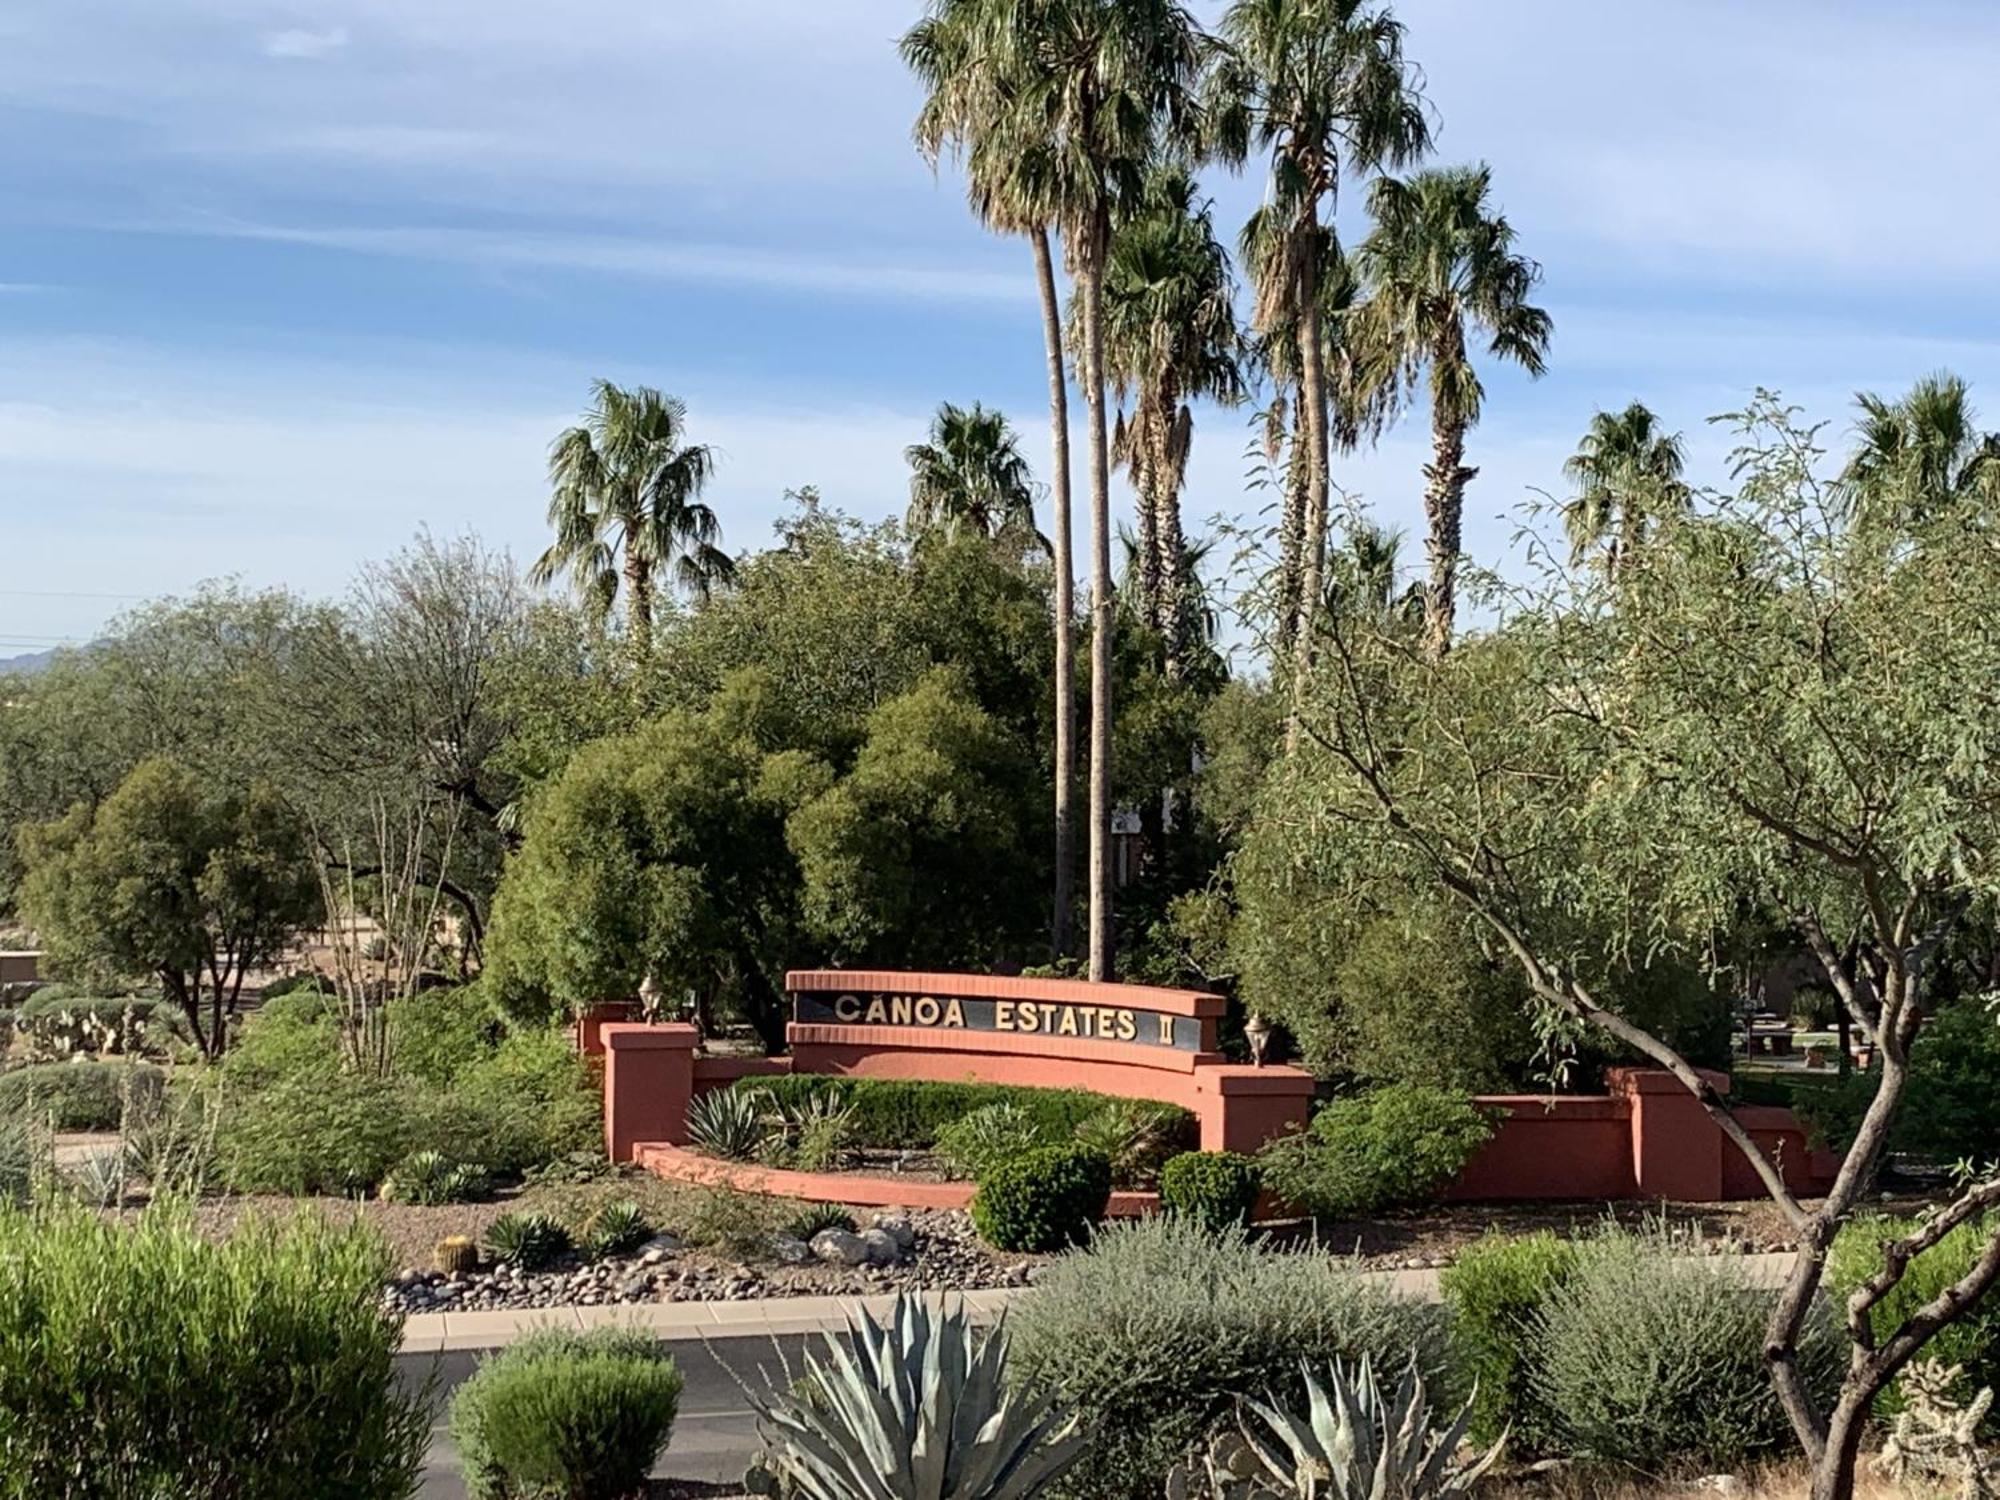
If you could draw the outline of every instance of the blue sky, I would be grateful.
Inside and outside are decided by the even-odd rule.
[[[915,0],[11,0],[0,27],[0,655],[87,637],[126,602],[224,576],[326,594],[419,528],[478,531],[526,560],[542,545],[543,451],[599,374],[676,391],[723,459],[711,493],[733,546],[761,545],[788,485],[819,484],[831,502],[872,517],[902,509],[902,453],[940,399],[997,403],[1016,417],[1032,459],[1046,452],[1045,390],[1026,248],[978,232],[950,175],[934,180],[907,144],[915,97],[892,49]],[[1701,420],[1767,384],[1845,427],[1851,395],[1949,365],[1973,380],[2000,426],[2000,213],[1990,86],[2000,71],[2000,6],[1977,3],[1407,0],[1399,6],[1441,122],[1440,160],[1487,159],[1525,250],[1542,261],[1557,336],[1547,379],[1493,376],[1486,420],[1472,438],[1468,547],[1488,561],[1505,553],[1514,507],[1557,474],[1593,409],[1642,397],[1688,434],[1701,478],[1719,478],[1720,441]],[[1421,411],[1339,474],[1388,523],[1415,530],[1425,435]],[[1245,510],[1242,415],[1204,411],[1197,427],[1189,516]],[[1257,193],[1255,177],[1211,184],[1230,235]]]

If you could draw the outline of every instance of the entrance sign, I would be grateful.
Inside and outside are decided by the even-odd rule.
[[[793,1021],[804,1024],[838,1026],[888,1026],[940,1030],[1008,1033],[1021,1038],[1096,1040],[1196,1052],[1204,1051],[1202,1018],[1133,1006],[1028,998],[996,998],[855,990],[847,992],[793,991]]]

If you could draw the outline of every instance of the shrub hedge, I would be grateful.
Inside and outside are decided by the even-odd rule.
[[[1160,1198],[1166,1211],[1215,1232],[1246,1224],[1259,1192],[1259,1176],[1255,1162],[1237,1152],[1186,1152],[1167,1161],[1160,1173]]]
[[[1038,1131],[1052,1141],[1071,1139],[1080,1125],[1107,1105],[1123,1102],[1090,1091],[1038,1088],[969,1082],[840,1078],[817,1074],[740,1079],[733,1088],[768,1092],[782,1104],[796,1107],[817,1096],[832,1095],[848,1108],[856,1145],[878,1149],[930,1149],[946,1125],[984,1107],[1011,1103],[1034,1120]],[[1174,1105],[1146,1101],[1137,1106],[1157,1119],[1163,1137],[1192,1146],[1196,1124],[1191,1113]]]
[[[482,1363],[453,1398],[449,1423],[473,1500],[613,1500],[638,1493],[659,1453],[667,1446],[684,1380],[657,1341],[641,1332],[602,1328],[585,1334],[550,1330],[532,1335]]]
[[[1343,1216],[1424,1202],[1454,1179],[1492,1134],[1493,1124],[1468,1095],[1415,1085],[1397,1084],[1333,1101],[1320,1110],[1306,1130],[1270,1143],[1258,1157],[1266,1185],[1281,1199],[1318,1214]]]
[[[1507,1430],[1516,1451],[1539,1454],[1552,1448],[1555,1421],[1537,1397],[1529,1348],[1544,1301],[1574,1272],[1577,1256],[1574,1245],[1548,1231],[1516,1237],[1490,1231],[1440,1274],[1441,1291],[1452,1314],[1454,1343],[1462,1369],[1476,1383],[1471,1431],[1476,1442],[1491,1443]]]
[[[1009,1310],[1011,1379],[1030,1389],[1051,1391],[1076,1412],[1090,1436],[1085,1456],[1060,1487],[1060,1494],[1093,1500],[1154,1500],[1166,1470],[1231,1412],[1239,1396],[1273,1392],[1296,1410],[1303,1396],[1299,1362],[1371,1355],[1385,1370],[1400,1370],[1414,1353],[1437,1402],[1448,1405],[1460,1390],[1450,1359],[1444,1309],[1398,1299],[1325,1252],[1262,1250],[1236,1228],[1214,1234],[1185,1219],[1163,1216],[1102,1227],[1088,1247],[1062,1256],[1045,1268],[1034,1295]]]
[[[981,1182],[969,1209],[978,1233],[997,1249],[1021,1252],[1050,1252],[1081,1242],[1102,1219],[1111,1189],[1111,1164],[1107,1157],[1084,1146],[1071,1144],[1039,1147],[995,1165]]]
[[[334,1500],[403,1500],[418,1482],[430,1434],[427,1391],[406,1389],[393,1370],[401,1329],[378,1305],[390,1257],[366,1227],[305,1214],[282,1223],[252,1218],[224,1242],[207,1241],[177,1207],[156,1206],[130,1225],[113,1224],[74,1204],[50,1204],[32,1211],[0,1209],[0,1261],[9,1267],[0,1296],[0,1410],[7,1413],[6,1439],[0,1443],[0,1496],[69,1496],[84,1500],[171,1495],[193,1500],[307,1494]]]
[[[78,1060],[27,1065],[0,1074],[0,1116],[49,1125],[57,1131],[108,1131],[117,1129],[128,1097],[142,1111],[162,1095],[164,1074],[153,1064],[116,1061]]]

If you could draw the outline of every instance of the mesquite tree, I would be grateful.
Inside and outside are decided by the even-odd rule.
[[[1551,546],[1531,588],[1494,592],[1499,623],[1439,660],[1362,611],[1330,621],[1303,720],[1308,744],[1270,787],[1267,814],[1285,830],[1295,868],[1364,900],[1379,884],[1427,877],[1474,913],[1519,967],[1552,1029],[1597,1027],[1678,1077],[1752,1165],[1801,1247],[1769,1321],[1765,1350],[1776,1390],[1814,1468],[1814,1500],[1850,1496],[1860,1435],[1877,1394],[2000,1276],[2000,1233],[1959,1281],[1879,1337],[1871,1316],[1919,1253],[2000,1202],[2000,1174],[1987,1167],[1907,1236],[1886,1244],[1882,1270],[1837,1309],[1852,1351],[1830,1409],[1806,1387],[1798,1357],[1836,1231],[1867,1199],[1905,1093],[1911,1045],[1924,1023],[1941,945],[1959,923],[1990,922],[2000,883],[2000,501],[1973,487],[1934,505],[1874,504],[1851,484],[1826,484],[1815,429],[1762,393],[1741,415],[1734,490],[1662,521],[1610,586],[1600,569],[1565,570]],[[1620,1013],[1618,975],[1667,953],[1705,957],[1743,909],[1782,912],[1826,966],[1829,983],[1881,1059],[1874,1094],[1837,1178],[1822,1203],[1802,1203],[1736,1120],[1725,1096],[1671,1046]]]

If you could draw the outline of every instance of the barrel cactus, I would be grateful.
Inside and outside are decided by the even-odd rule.
[[[788,1389],[752,1394],[765,1451],[748,1478],[752,1493],[793,1495],[803,1500],[1030,1500],[1058,1478],[1077,1458],[1082,1444],[1068,1418],[1049,1403],[1005,1388],[1006,1336],[999,1328],[981,1337],[972,1330],[961,1307],[950,1312],[905,1294],[882,1325],[857,1308],[846,1336],[828,1334],[823,1359],[808,1354],[804,1378]]]

